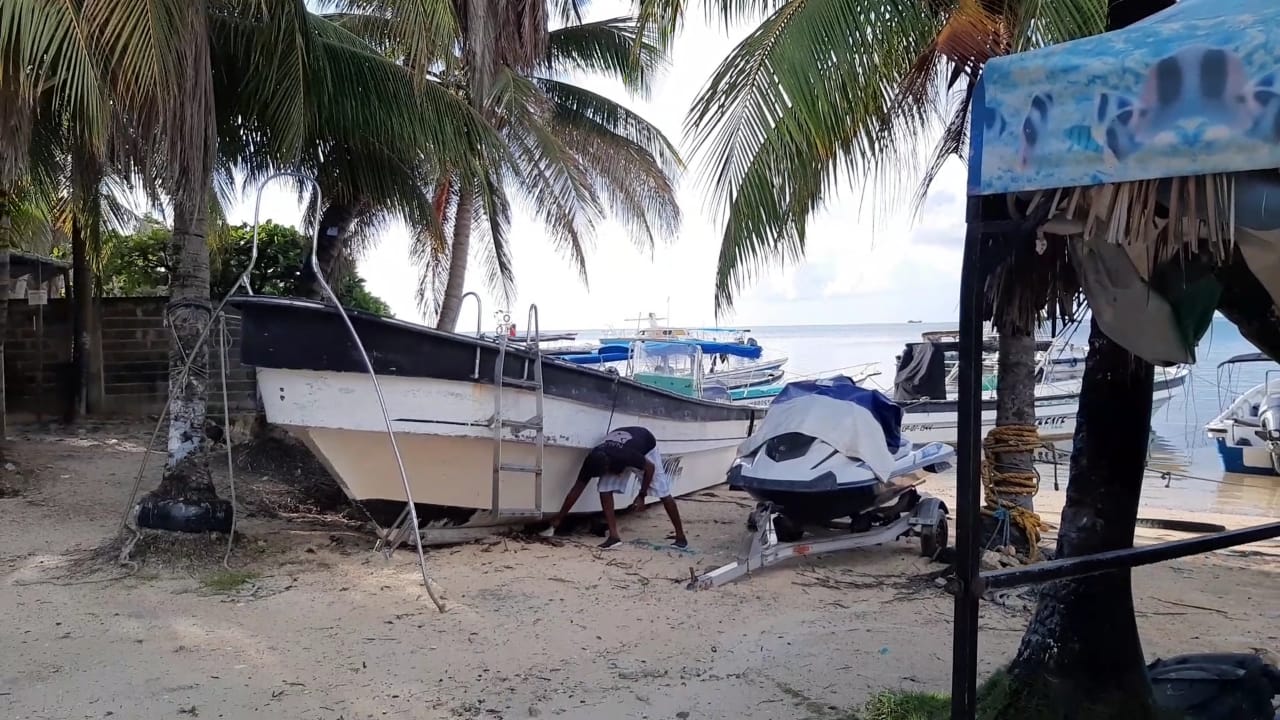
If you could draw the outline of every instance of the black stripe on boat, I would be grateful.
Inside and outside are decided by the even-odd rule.
[[[362,374],[366,372],[358,351],[336,309],[327,304],[306,300],[261,296],[235,296],[230,303],[242,312],[241,363],[255,367]],[[354,310],[347,311],[378,375],[429,378],[491,385],[499,348],[495,343]],[[611,409],[616,412],[681,421],[750,421],[765,410],[745,405],[728,405],[675,394],[608,373],[543,356],[544,395]],[[523,377],[525,361],[533,359],[533,354],[521,346],[511,344],[506,352],[505,373],[508,378]],[[476,371],[476,349],[480,350],[478,377]]]

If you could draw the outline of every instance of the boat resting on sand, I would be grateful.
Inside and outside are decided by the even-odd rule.
[[[679,395],[606,372],[544,356],[538,347],[535,307],[528,327],[534,340],[527,345],[450,333],[357,311],[346,311],[377,374],[418,514],[424,543],[458,542],[487,534],[497,527],[530,523],[557,509],[571,488],[584,456],[612,428],[634,424],[649,428],[657,438],[677,497],[723,482],[739,443],[750,435],[763,409]],[[312,301],[260,296],[238,296],[231,301],[242,315],[241,361],[255,368],[267,420],[286,429],[310,448],[335,477],[348,496],[361,504],[381,527],[399,527],[406,504],[405,491],[388,438],[383,412],[358,350],[335,307]],[[573,510],[578,513],[600,512],[598,493],[587,490]],[[617,501],[622,508],[632,501],[635,491]]]

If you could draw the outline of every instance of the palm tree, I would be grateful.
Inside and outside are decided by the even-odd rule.
[[[130,158],[149,174],[159,168],[157,187],[173,203],[174,228],[171,252],[177,260],[168,311],[174,336],[171,347],[171,415],[165,473],[155,498],[207,501],[215,497],[203,450],[207,354],[195,343],[210,317],[207,235],[214,188],[241,159],[290,165],[306,153],[336,155],[362,144],[434,155],[466,169],[487,136],[465,105],[447,94],[424,92],[407,71],[309,11],[302,0],[267,3],[250,0],[23,0],[0,5],[0,97],[5,98],[0,118],[7,130],[0,139],[0,225],[10,227],[12,198],[33,179],[31,160],[50,146],[32,140],[37,118],[50,116],[69,127],[94,158],[104,161],[106,128],[115,122],[128,130]],[[34,112],[42,102],[57,111],[53,116]],[[179,370],[189,357],[193,370],[184,377]],[[227,141],[219,154],[219,130]],[[228,91],[228,77],[241,81]]]
[[[75,118],[75,136],[81,148],[90,153],[100,150],[106,136],[108,108],[103,88],[76,3],[27,0],[0,4],[0,300],[9,298],[8,249],[22,242],[23,228],[16,220],[25,217],[46,224],[54,204],[58,182],[56,154],[48,150],[62,134],[69,118]],[[4,394],[0,381],[0,440],[4,434]],[[7,330],[7,317],[0,317],[0,359]]]
[[[480,246],[488,287],[509,300],[515,283],[507,236],[513,199],[522,201],[548,229],[554,244],[571,260],[586,283],[585,251],[599,222],[609,215],[625,224],[639,247],[652,248],[656,238],[675,233],[680,216],[672,182],[682,163],[672,143],[647,121],[619,104],[564,80],[569,72],[588,72],[620,80],[631,93],[647,94],[653,74],[663,62],[663,54],[629,17],[582,23],[575,3],[506,3],[495,0],[458,0],[454,5],[460,39],[458,55],[442,62],[430,75],[469,102],[503,140],[502,153],[485,158],[485,171],[466,178],[449,166],[440,168],[433,196],[436,220],[449,237],[415,230],[414,257],[421,270],[419,301],[436,315],[436,327],[451,330],[456,326],[474,234],[479,230],[486,241]],[[398,47],[416,45],[413,23],[397,27]],[[385,9],[396,19],[406,0],[384,0]],[[564,26],[547,30],[553,16]]]

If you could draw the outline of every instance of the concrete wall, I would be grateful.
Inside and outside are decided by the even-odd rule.
[[[102,408],[95,414],[118,415],[141,415],[161,412],[165,404],[168,381],[169,331],[165,324],[164,309],[167,299],[163,297],[106,298],[100,299],[101,387]],[[25,300],[10,300],[4,363],[8,411],[61,416],[68,402],[71,354],[71,328],[68,302],[60,297],[43,306],[44,346],[36,340],[41,306],[29,306]],[[233,414],[252,414],[256,404],[256,387],[251,369],[239,365],[239,318],[228,309],[227,328],[231,341],[228,351],[227,380],[228,398]],[[210,342],[209,400],[211,420],[221,417],[220,363],[217,350],[216,331]]]

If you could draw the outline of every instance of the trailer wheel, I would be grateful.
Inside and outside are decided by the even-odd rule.
[[[921,555],[930,559],[937,559],[948,546],[949,540],[949,529],[946,515],[941,515],[933,526],[925,529],[921,535]]]

